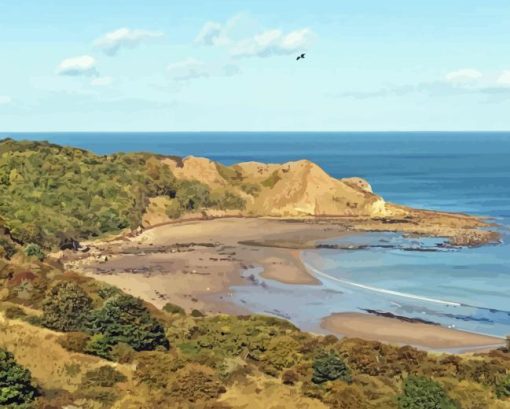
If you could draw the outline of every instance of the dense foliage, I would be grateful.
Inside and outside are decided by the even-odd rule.
[[[404,384],[403,393],[398,399],[399,407],[401,409],[457,409],[458,407],[448,396],[442,386],[433,380],[424,377],[412,376],[407,378]]]
[[[29,370],[17,364],[12,354],[0,348],[0,407],[5,408],[11,408],[22,407],[32,401],[35,397],[37,393],[36,389],[32,384],[31,375]]]
[[[51,288],[43,302],[43,324],[49,328],[65,332],[76,331],[83,329],[87,321],[89,313],[92,307],[92,300],[78,284],[71,282],[61,282]]]
[[[118,295],[106,301],[102,308],[96,310],[91,313],[88,325],[88,329],[90,333],[95,334],[87,346],[87,349],[94,354],[107,358],[111,358],[111,351],[113,346],[120,343],[127,344],[137,351],[150,350],[160,347],[164,349],[168,349],[169,343],[165,335],[164,327],[156,319],[152,318],[149,312],[141,300],[127,295]]]
[[[175,180],[169,168],[161,163],[156,156],[145,154],[117,154],[109,156],[99,156],[84,150],[60,146],[42,142],[17,142],[10,140],[5,140],[0,143],[0,195],[3,199],[0,203],[0,212],[14,237],[24,243],[37,243],[47,247],[58,244],[66,238],[90,237],[129,227],[135,228],[140,224],[143,211],[147,205],[149,197],[159,195],[175,195]]]
[[[349,369],[343,360],[339,356],[334,353],[330,353],[319,356],[313,361],[313,369],[314,371],[312,380],[314,383],[321,384],[328,381],[333,381],[338,379],[349,382],[351,381],[351,377]]]

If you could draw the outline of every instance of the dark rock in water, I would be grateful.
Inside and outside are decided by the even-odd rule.
[[[397,319],[404,322],[415,323],[419,323],[431,325],[440,326],[438,323],[418,318],[409,318],[404,316],[400,316],[389,312],[382,312],[377,310],[367,309],[361,309],[364,311],[368,313],[369,314],[383,317]]]

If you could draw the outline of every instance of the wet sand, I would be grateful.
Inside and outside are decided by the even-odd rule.
[[[504,340],[500,338],[476,334],[452,329],[430,324],[405,322],[395,318],[389,318],[358,313],[337,313],[322,319],[321,327],[336,335],[354,337],[401,345],[408,344],[424,349],[439,350],[459,350],[463,352],[476,351],[494,348],[504,345]]]
[[[288,220],[265,218],[224,218],[210,220],[192,221],[163,225],[151,228],[134,237],[125,237],[115,241],[89,243],[92,249],[86,254],[66,254],[63,259],[67,267],[80,271],[99,280],[116,286],[161,308],[168,302],[180,305],[188,311],[195,309],[208,313],[246,314],[250,312],[230,301],[232,286],[250,283],[250,269],[257,267],[263,269],[263,277],[294,285],[321,283],[305,267],[299,257],[300,250],[315,247],[318,240],[339,237],[360,229],[354,229],[351,220],[332,223],[326,221]],[[339,335],[376,340],[389,343],[408,344],[430,349],[489,347],[501,343],[500,339],[463,332],[432,325],[408,323],[396,319],[359,314],[341,313],[325,318],[322,324],[324,329]],[[367,230],[377,230],[383,227],[380,221],[370,221],[365,226]]]

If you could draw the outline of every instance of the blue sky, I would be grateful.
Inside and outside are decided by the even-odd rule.
[[[510,130],[510,2],[506,0],[318,0],[312,1],[288,0],[142,0],[0,0],[0,131],[243,131],[269,130],[333,131],[340,130]],[[295,61],[300,52],[307,52],[305,60]]]

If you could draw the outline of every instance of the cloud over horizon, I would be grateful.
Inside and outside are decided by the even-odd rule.
[[[134,48],[146,41],[161,37],[163,36],[163,33],[158,31],[152,31],[137,29],[122,28],[109,32],[97,39],[94,43],[95,47],[102,49],[104,53],[110,56],[114,56],[123,48]]]
[[[378,89],[371,91],[349,91],[336,94],[328,94],[331,96],[341,98],[367,99],[372,98],[398,97],[415,94],[421,94],[431,96],[474,95],[485,95],[491,97],[510,98],[510,70],[502,72],[497,79],[486,75],[480,71],[475,69],[460,69],[448,73],[440,80],[410,84],[399,85]]]
[[[69,76],[95,76],[99,74],[96,68],[96,60],[92,57],[88,55],[83,55],[81,56],[73,57],[65,59],[58,65],[56,72],[58,75]]]

